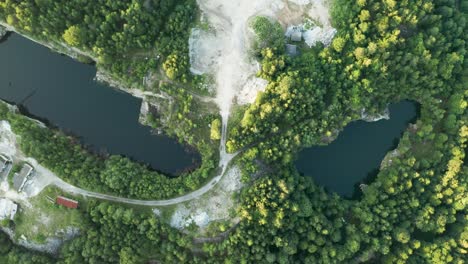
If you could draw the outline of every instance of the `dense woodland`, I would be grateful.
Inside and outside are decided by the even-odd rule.
[[[196,15],[195,1],[190,0],[134,1],[8,1],[0,1],[0,19],[15,27],[21,32],[48,42],[66,43],[70,47],[77,48],[96,60],[98,67],[106,70],[121,81],[140,84],[145,76],[150,72],[159,74],[160,68],[171,78],[185,82],[188,77],[188,34]],[[181,142],[195,146],[202,156],[201,166],[193,172],[189,171],[178,177],[171,178],[151,170],[145,166],[120,156],[114,156],[104,159],[91,154],[81,148],[76,140],[59,132],[40,129],[34,122],[10,113],[7,118],[12,121],[15,131],[22,135],[21,145],[24,152],[35,157],[53,171],[75,185],[96,191],[143,199],[162,199],[178,196],[200,187],[213,172],[217,159],[216,154],[217,142],[198,136],[204,124],[208,125],[214,117],[193,117],[186,115],[196,107],[192,101],[192,96],[173,85],[166,85],[159,89],[177,99],[177,104],[169,109],[175,118],[166,124],[158,124],[159,128],[163,127],[169,135],[178,137]],[[5,106],[1,106],[0,116],[7,116]],[[154,127],[156,122],[148,122]]]
[[[132,85],[140,84],[149,71],[156,71],[157,67],[161,66],[170,78],[186,80],[188,76],[189,61],[188,54],[188,36],[190,27],[196,16],[195,0],[159,0],[155,1],[129,0],[98,0],[94,1],[72,0],[26,0],[22,1],[8,0],[1,0],[0,5],[0,20],[4,21],[25,33],[47,41],[56,42],[64,42],[70,46],[81,50],[99,64],[97,65],[108,71],[115,77]]]
[[[468,1],[338,1],[334,3],[333,14],[334,22],[339,31],[330,48],[302,49],[301,56],[292,58],[285,55],[283,47],[271,33],[276,32],[277,25],[265,21],[253,24],[261,43],[270,42],[257,53],[262,61],[262,69],[259,75],[271,81],[267,89],[245,113],[238,125],[232,129],[228,148],[233,151],[249,144],[257,144],[244,155],[246,172],[250,175],[256,171],[253,160],[260,159],[281,171],[255,182],[244,194],[244,205],[239,214],[245,218],[229,241],[217,246],[207,245],[209,252],[241,255],[246,263],[260,262],[279,263],[348,263],[368,261],[379,263],[464,263],[468,254],[467,233],[467,168],[463,164],[468,137],[467,133],[468,63],[464,58],[466,54]],[[300,147],[327,143],[350,121],[359,117],[360,111],[364,108],[373,113],[381,112],[388,103],[399,101],[404,99],[415,100],[422,105],[420,120],[409,128],[400,142],[398,149],[400,154],[389,167],[381,171],[359,201],[344,200],[317,187],[308,179],[298,175],[291,163]]]
[[[42,264],[53,263],[53,258],[45,255],[33,252],[30,252],[23,248],[15,245],[11,242],[10,238],[4,233],[0,231],[0,263],[7,263],[36,264]]]
[[[239,159],[247,186],[240,195],[241,204],[238,213],[241,221],[222,242],[199,244],[193,237],[170,228],[149,213],[98,202],[80,210],[91,225],[80,237],[66,244],[59,256],[49,260],[40,255],[27,259],[32,263],[144,263],[150,261],[165,263],[456,263],[465,263],[468,255],[468,169],[465,164],[468,139],[468,64],[466,54],[468,1],[432,0],[403,1],[385,0],[335,0],[333,4],[333,24],[339,31],[330,47],[301,48],[301,56],[291,57],[284,55],[284,40],[276,24],[260,18],[252,23],[259,36],[254,52],[263,63],[259,76],[270,80],[267,90],[246,110],[238,124],[231,128],[228,149],[232,151],[251,146]],[[360,200],[347,200],[316,185],[311,177],[300,175],[291,163],[301,148],[329,142],[348,123],[357,118],[364,107],[372,113],[379,113],[390,103],[404,99],[414,100],[422,105],[420,119],[408,128],[399,143],[398,152],[391,165],[384,168],[364,191]],[[151,193],[147,185],[144,169],[126,163],[124,158],[116,157],[103,161],[86,154],[67,137],[39,127],[1,106],[0,116],[11,121],[14,131],[22,136],[21,146],[24,151],[69,181],[131,196]],[[189,174],[179,185],[165,184],[161,177],[149,177],[150,183],[171,194],[189,189],[187,182],[201,180]],[[259,164],[270,169],[254,180],[250,175],[257,175]],[[125,178],[113,177],[113,170],[127,170]],[[16,256],[21,249],[9,246],[9,255]]]
[[[84,149],[75,138],[68,136],[57,130],[45,129],[30,119],[9,110],[6,104],[0,104],[0,119],[9,121],[15,133],[21,137],[19,142],[22,151],[27,155],[35,158],[42,164],[71,184],[99,192],[114,194],[124,197],[130,197],[142,199],[164,199],[182,195],[196,189],[207,181],[216,163],[214,153],[210,148],[204,149],[204,155],[201,167],[192,172],[187,172],[175,177],[170,177],[152,170],[146,166],[133,161],[125,157],[114,155],[107,157],[99,157]]]

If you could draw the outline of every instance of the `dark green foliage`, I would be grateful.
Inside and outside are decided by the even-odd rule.
[[[259,16],[253,20],[251,25],[257,36],[257,38],[254,44],[254,51],[259,55],[263,49],[268,47],[280,52],[284,51],[285,41],[284,34],[283,30],[281,26],[278,22],[271,22],[267,17]]]
[[[163,199],[182,195],[197,188],[207,180],[210,172],[215,166],[213,150],[204,144],[200,145],[204,158],[202,166],[193,172],[187,172],[177,177],[171,178],[149,169],[145,166],[134,162],[122,156],[111,156],[107,158],[101,158],[83,149],[77,140],[58,131],[42,128],[35,122],[23,116],[10,112],[3,102],[0,106],[0,119],[9,121],[14,132],[21,136],[20,147],[26,155],[34,157],[42,164],[71,184],[90,190],[101,192],[142,199]]]
[[[56,262],[52,258],[40,253],[29,251],[19,246],[14,245],[11,241],[7,235],[0,231],[0,263],[17,264],[50,264]]]
[[[231,132],[227,148],[233,151],[249,147],[240,157],[243,178],[248,184],[240,195],[241,203],[238,209],[239,223],[221,242],[198,244],[192,243],[192,237],[183,235],[161,223],[153,217],[104,203],[93,207],[88,213],[93,223],[83,236],[69,243],[62,252],[61,259],[64,263],[96,263],[119,262],[138,263],[150,261],[165,263],[363,263],[465,263],[468,250],[467,198],[468,170],[465,164],[468,136],[466,39],[468,35],[466,20],[467,1],[434,0],[408,1],[335,0],[333,10],[334,24],[339,31],[331,46],[304,50],[299,57],[290,58],[275,50],[275,38],[270,39],[261,31],[273,25],[264,20],[257,20],[261,47],[262,69],[259,74],[270,81],[268,88],[245,112],[243,118]],[[299,175],[292,163],[296,152],[302,147],[329,142],[332,135],[357,118],[364,107],[370,114],[382,111],[388,103],[410,98],[422,104],[420,119],[405,132],[398,147],[398,154],[363,191],[361,200],[346,200],[315,185],[311,178]],[[91,165],[89,174],[76,173],[76,177],[90,177],[85,180],[128,195],[141,183],[150,184],[145,191],[161,186],[149,179],[137,182],[148,175],[144,168],[115,156],[104,162],[87,157],[78,147],[70,147],[70,139],[35,127],[2,108],[0,114],[8,116],[15,130],[31,142],[47,139],[54,142],[42,148],[34,144],[21,142],[25,150],[35,155],[46,165],[67,175],[81,169],[72,160]],[[180,92],[182,99],[176,112],[182,122],[180,134],[186,134],[193,126],[184,117],[191,105],[191,98]],[[45,157],[45,153],[59,153],[67,161],[70,154],[70,164],[54,164],[55,157]],[[163,191],[171,193],[176,189],[189,186],[184,179],[185,185],[164,185]],[[124,186],[130,178],[136,185]],[[162,87],[175,94],[177,90]],[[256,174],[261,167],[264,174]]]
[[[223,252],[227,258],[245,263],[355,263],[369,261],[380,263],[464,263],[468,249],[467,240],[459,234],[467,228],[466,202],[468,173],[463,164],[468,135],[467,120],[466,66],[466,16],[458,11],[455,1],[338,1],[334,3],[334,22],[339,31],[330,47],[302,50],[302,56],[291,58],[275,53],[267,46],[262,52],[263,65],[260,75],[271,81],[266,90],[246,111],[240,124],[232,129],[228,149],[232,151],[254,144],[256,150],[247,152],[240,160],[245,163],[244,171],[249,177],[257,168],[250,166],[262,159],[278,173],[265,175],[244,193],[239,214],[244,219],[229,240],[215,248],[206,246],[206,252],[214,256]],[[410,98],[422,104],[421,117],[405,134],[398,148],[399,156],[392,159],[392,165],[382,170],[375,181],[366,188],[360,201],[348,201],[326,193],[308,179],[298,175],[291,166],[294,155],[301,147],[327,143],[331,135],[359,116],[362,108],[371,113],[380,112],[388,103]],[[423,241],[417,236],[421,232],[431,233],[438,238],[431,241]],[[455,225],[460,232],[451,231]]]
[[[195,0],[172,0],[150,1],[135,0],[127,1],[122,0],[116,1],[100,0],[96,1],[64,0],[57,1],[41,0],[28,0],[26,1],[0,1],[0,19],[14,26],[21,31],[47,41],[64,42],[72,46],[83,50],[96,59],[98,64],[108,70],[115,76],[130,84],[139,84],[147,73],[161,63],[175,55],[179,58],[175,65],[170,66],[172,71],[178,71],[175,77],[185,78],[188,71],[188,45],[187,41],[190,27],[196,13]]]
[[[190,258],[189,249],[191,245],[191,239],[188,235],[183,235],[178,231],[160,222],[151,214],[140,213],[133,210],[105,203],[100,203],[99,205],[93,206],[89,209],[89,217],[92,223],[89,229],[85,230],[83,235],[76,239],[66,244],[63,249],[60,258],[59,263],[133,263],[144,263],[150,260],[156,260],[165,263],[188,263]]]
[[[232,129],[228,146],[231,152],[259,141],[260,152],[264,159],[282,161],[286,164],[291,160],[284,157],[301,146],[308,146],[325,142],[329,136],[357,117],[364,108],[371,113],[380,112],[389,103],[405,99],[413,99],[441,114],[445,111],[442,105],[434,102],[447,100],[452,94],[460,94],[463,89],[461,78],[468,73],[463,67],[466,50],[466,18],[455,9],[449,18],[441,14],[442,7],[450,7],[455,3],[442,1],[391,1],[385,4],[378,1],[374,3],[363,1],[339,1],[333,5],[334,21],[339,30],[331,46],[324,49],[320,47],[309,50],[303,50],[301,56],[291,58],[272,52],[272,48],[265,48],[262,52],[262,69],[259,75],[270,80],[268,88],[246,112],[240,126]],[[457,133],[453,116],[449,116],[445,125],[450,132]],[[461,111],[459,98],[450,99],[450,104]],[[450,25],[450,29],[439,30]]]

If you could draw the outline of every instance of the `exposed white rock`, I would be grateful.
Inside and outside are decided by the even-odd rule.
[[[223,179],[219,182],[219,186],[208,195],[200,197],[185,204],[181,204],[177,206],[171,218],[170,225],[176,228],[182,229],[192,224],[194,224],[201,228],[203,228],[213,221],[229,219],[229,210],[234,206],[234,202],[232,199],[232,195],[243,187],[240,178],[240,171],[238,167],[233,167],[227,171]]]
[[[366,112],[366,109],[362,109],[361,114],[361,120],[368,122],[374,122],[382,120],[389,120],[390,118],[390,112],[388,106],[384,111],[383,113],[375,115],[371,115]]]
[[[306,44],[310,47],[314,46],[319,42],[323,43],[326,46],[330,45],[334,37],[337,32],[337,30],[333,28],[314,27],[313,29],[307,30],[303,33],[303,37]]]
[[[0,199],[0,220],[8,219],[13,220],[16,214],[18,208],[17,204],[12,201],[8,199]]]
[[[64,241],[67,241],[75,237],[79,234],[79,230],[76,228],[70,227],[65,230],[59,231],[61,237],[52,237],[46,239],[45,243],[41,244],[33,242],[23,235],[21,235],[19,239],[15,241],[15,236],[14,231],[10,228],[0,227],[0,229],[6,234],[17,244],[26,248],[33,250],[47,253],[52,254],[57,254]]]
[[[10,124],[6,121],[1,120],[3,121],[0,121],[0,153],[4,154],[8,156],[12,157],[16,155],[16,138],[14,134],[12,133]]]
[[[330,45],[334,37],[337,32],[337,30],[331,27],[314,26],[310,27],[306,22],[305,24],[293,25],[289,26],[286,31],[285,36],[290,39],[296,33],[300,32],[305,43],[310,47],[315,46],[319,42],[323,43],[326,46]]]
[[[309,0],[289,0],[287,1],[298,5],[305,5],[310,4],[311,1]]]
[[[214,33],[205,31],[201,29],[195,28],[191,30],[191,35],[189,41],[189,48],[190,62],[191,66],[190,71],[194,74],[199,75],[215,71],[216,65],[217,67],[218,59],[221,55],[222,45],[221,41]]]
[[[252,76],[243,87],[237,96],[237,103],[242,105],[246,104],[250,104],[254,102],[259,92],[264,92],[269,82],[261,78],[253,77]]]
[[[8,32],[6,28],[0,25],[0,41],[4,36],[5,38],[5,36]]]

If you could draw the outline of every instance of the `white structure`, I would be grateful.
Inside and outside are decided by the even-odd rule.
[[[312,47],[316,45],[319,42],[326,46],[330,45],[334,37],[337,32],[337,30],[331,27],[327,27],[313,26],[311,27],[305,24],[301,24],[297,25],[292,25],[288,26],[285,35],[287,38],[294,42],[300,42],[303,40],[307,46]]]
[[[298,42],[302,41],[302,33],[300,29],[296,29],[292,32],[291,37],[291,41]]]
[[[6,169],[8,163],[12,161],[9,158],[2,154],[0,154],[0,172],[1,172]]]
[[[0,199],[0,220],[8,219],[13,220],[18,208],[18,205],[10,200],[8,199]]]
[[[17,192],[21,192],[23,189],[27,181],[29,181],[32,176],[34,170],[32,166],[26,163],[25,163],[22,168],[20,172],[15,174],[13,178],[13,186],[14,188]]]
[[[286,53],[290,56],[296,56],[298,54],[297,47],[296,45],[288,44],[286,44]]]

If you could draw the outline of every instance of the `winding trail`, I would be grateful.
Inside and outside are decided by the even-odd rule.
[[[74,186],[67,183],[62,180],[57,178],[52,184],[65,191],[72,194],[77,194],[89,197],[110,201],[124,203],[129,204],[149,206],[163,206],[172,205],[192,200],[199,197],[212,189],[221,179],[224,174],[225,169],[223,173],[217,176],[205,185],[199,189],[183,196],[165,200],[143,200],[133,199],[104,194],[95,192],[88,191]]]
[[[127,198],[94,192],[82,189],[72,185],[62,180],[54,174],[43,167],[42,171],[46,170],[45,174],[49,177],[50,181],[44,187],[47,185],[54,185],[68,193],[110,201],[136,205],[153,206],[166,206],[186,202],[197,198],[208,192],[217,185],[225,174],[230,161],[240,153],[240,151],[233,154],[229,154],[225,152],[226,132],[226,126],[223,126],[223,139],[221,140],[220,149],[224,155],[222,155],[219,164],[221,170],[220,174],[215,177],[202,187],[192,192],[182,196],[164,200],[143,200]]]
[[[144,200],[127,198],[95,192],[76,187],[64,181],[48,169],[39,164],[35,159],[25,156],[18,147],[17,136],[12,130],[10,124],[6,121],[0,121],[0,152],[5,154],[13,158],[14,162],[25,161],[30,164],[35,168],[36,174],[33,181],[26,186],[22,196],[15,192],[8,192],[8,190],[0,190],[2,194],[14,199],[27,202],[27,197],[32,197],[38,195],[45,187],[53,185],[68,193],[105,200],[129,204],[149,206],[164,206],[176,204],[192,200],[197,198],[209,191],[220,182],[226,171],[229,163],[239,152],[232,154],[228,154],[225,158],[220,160],[221,172],[201,188],[182,196],[164,200]]]
[[[286,4],[288,0],[239,0],[235,1],[215,0],[197,0],[199,6],[215,29],[216,35],[221,41],[220,54],[216,59],[216,66],[214,72],[217,84],[217,93],[216,98],[208,98],[194,94],[194,96],[206,102],[214,102],[218,105],[222,121],[222,134],[219,147],[220,155],[219,167],[222,171],[201,188],[182,196],[165,200],[143,200],[127,198],[94,192],[82,189],[65,182],[31,158],[20,157],[33,163],[41,176],[36,187],[31,193],[35,195],[48,185],[54,185],[69,193],[105,200],[129,204],[149,206],[164,206],[177,204],[195,199],[208,192],[219,183],[225,174],[229,164],[240,152],[230,154],[226,152],[227,130],[231,107],[235,98],[246,83],[248,79],[256,75],[257,65],[248,60],[248,20],[257,15],[275,16]],[[97,79],[106,81],[110,84],[138,97],[142,98],[149,96],[165,97],[164,95],[138,91],[121,87],[104,73],[98,71]],[[63,46],[72,56],[77,54],[89,57],[96,60],[93,55],[78,49],[68,47],[61,43],[55,44]],[[19,32],[14,28],[0,21],[0,25],[4,26],[9,30],[14,31],[34,41],[53,49],[56,45],[46,42],[41,42]]]
[[[221,173],[212,179],[206,184],[200,188],[192,192],[182,196],[164,200],[143,200],[127,198],[85,190],[86,189],[79,188],[64,181],[52,172],[39,164],[34,159],[26,157],[19,149],[15,149],[17,159],[22,160],[26,160],[33,165],[39,174],[35,188],[31,188],[30,192],[30,196],[34,196],[40,193],[46,187],[50,185],[54,185],[66,192],[73,194],[110,201],[136,205],[153,206],[164,206],[178,204],[198,198],[209,191],[219,183],[226,171],[228,165],[233,158],[239,154],[239,152],[232,154],[226,154],[225,147],[227,135],[227,120],[230,113],[226,113],[223,117],[222,135],[222,139],[220,143],[220,148],[221,156],[219,164],[219,168],[221,168]],[[16,30],[17,29],[4,23],[0,21],[0,24],[6,27],[8,31],[13,31],[31,40],[52,49],[56,47],[50,43],[41,42]],[[137,97],[142,98],[147,96],[164,97],[164,95],[147,92],[143,92],[133,89],[123,90]],[[69,48],[68,51],[77,54],[84,55],[93,58],[90,54],[84,52],[78,49],[73,49]],[[196,95],[192,95],[205,102],[216,102],[216,98],[209,98]],[[11,135],[16,138],[16,136],[9,128]],[[12,145],[10,148],[14,148]]]
[[[227,131],[228,121],[233,100],[240,87],[244,84],[250,74],[255,74],[247,61],[246,38],[247,23],[248,19],[258,13],[268,2],[268,0],[261,0],[262,3],[256,4],[249,0],[242,0],[238,3],[230,4],[219,6],[217,1],[209,0],[199,0],[198,2],[201,9],[208,15],[223,39],[224,46],[218,62],[219,67],[216,73],[216,77],[218,88],[218,92],[215,101],[219,106],[222,119],[222,134],[219,147],[220,155],[219,168],[221,168],[221,172],[201,188],[182,196],[165,200],[143,200],[127,198],[94,192],[82,189],[65,182],[51,173],[48,173],[52,184],[69,193],[111,201],[129,204],[152,206],[164,206],[176,204],[192,200],[197,198],[211,190],[222,179],[231,160],[236,157],[239,153],[230,154],[226,152]],[[240,66],[243,70],[238,70]],[[250,12],[245,13],[246,9]]]

